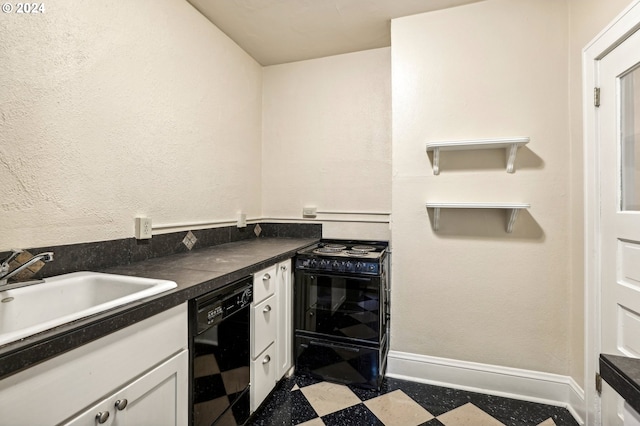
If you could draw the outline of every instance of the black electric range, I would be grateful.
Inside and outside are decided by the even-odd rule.
[[[298,252],[295,261],[295,296],[296,306],[294,315],[296,372],[319,378],[369,388],[379,388],[386,369],[386,360],[389,344],[390,290],[388,273],[389,255],[387,242],[344,240],[322,240],[317,244]]]

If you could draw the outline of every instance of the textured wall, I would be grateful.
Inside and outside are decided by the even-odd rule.
[[[390,212],[391,198],[391,83],[390,48],[384,48],[274,66],[264,67],[263,138],[263,213],[268,218],[301,218],[303,205],[317,206],[320,211]],[[324,225],[324,235],[330,237],[389,239],[388,224],[361,224],[328,222]],[[351,219],[378,220],[387,218],[378,216],[341,216],[319,215],[318,219]]]
[[[393,145],[392,228],[393,259],[392,298],[394,303],[391,348],[400,351],[568,375],[570,371],[570,334],[569,171],[566,166],[569,155],[567,3],[553,0],[490,0],[462,7],[394,20],[392,24]],[[515,175],[505,173],[505,150],[442,153],[440,176],[433,176],[430,160],[424,152],[427,141],[504,137],[529,136],[532,141],[518,152]],[[500,211],[441,211],[441,231],[433,232],[425,201],[506,201],[531,203],[531,210],[520,214],[512,234],[505,233],[505,213]]]
[[[47,4],[43,15],[3,14],[0,18],[0,127],[0,251],[12,247],[32,247],[133,237],[135,215],[148,215],[156,224],[233,219],[241,208],[250,218],[261,215],[261,67],[184,0],[111,0],[98,2],[67,0]]]

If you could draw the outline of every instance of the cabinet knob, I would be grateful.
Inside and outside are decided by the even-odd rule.
[[[269,355],[266,355],[263,360],[262,363],[263,365],[269,363],[271,359]]]
[[[271,278],[270,274],[266,273],[265,273],[263,277],[263,280],[270,280]]]
[[[285,271],[287,270],[287,266],[286,265],[282,265],[281,268],[281,270]]]
[[[104,423],[108,420],[109,416],[109,412],[107,411],[101,411],[103,412],[99,412],[96,416],[96,419],[99,424],[103,424]]]
[[[128,404],[128,400],[126,399],[120,399],[115,402],[115,407],[120,411],[125,409]]]
[[[266,305],[264,309],[263,310],[264,313],[267,313],[271,311],[272,309],[270,305]]]

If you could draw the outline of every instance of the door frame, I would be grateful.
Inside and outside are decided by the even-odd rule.
[[[601,321],[600,300],[601,283],[600,279],[601,239],[600,206],[600,148],[598,108],[594,106],[594,88],[600,86],[598,70],[599,61],[636,31],[640,30],[640,0],[635,0],[583,49],[582,60],[583,90],[582,94],[583,106],[584,190],[585,197],[584,216],[585,225],[584,230],[585,319],[585,397],[586,425],[601,425],[601,412],[600,399],[595,388],[594,374],[598,369],[598,362],[601,348],[600,339],[600,325]]]

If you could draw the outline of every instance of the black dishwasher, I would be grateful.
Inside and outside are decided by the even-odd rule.
[[[220,426],[244,424],[250,415],[249,393],[250,371],[250,305],[253,299],[252,278],[249,276],[190,301],[189,309],[190,315],[190,388],[191,424],[195,426],[213,425]]]

